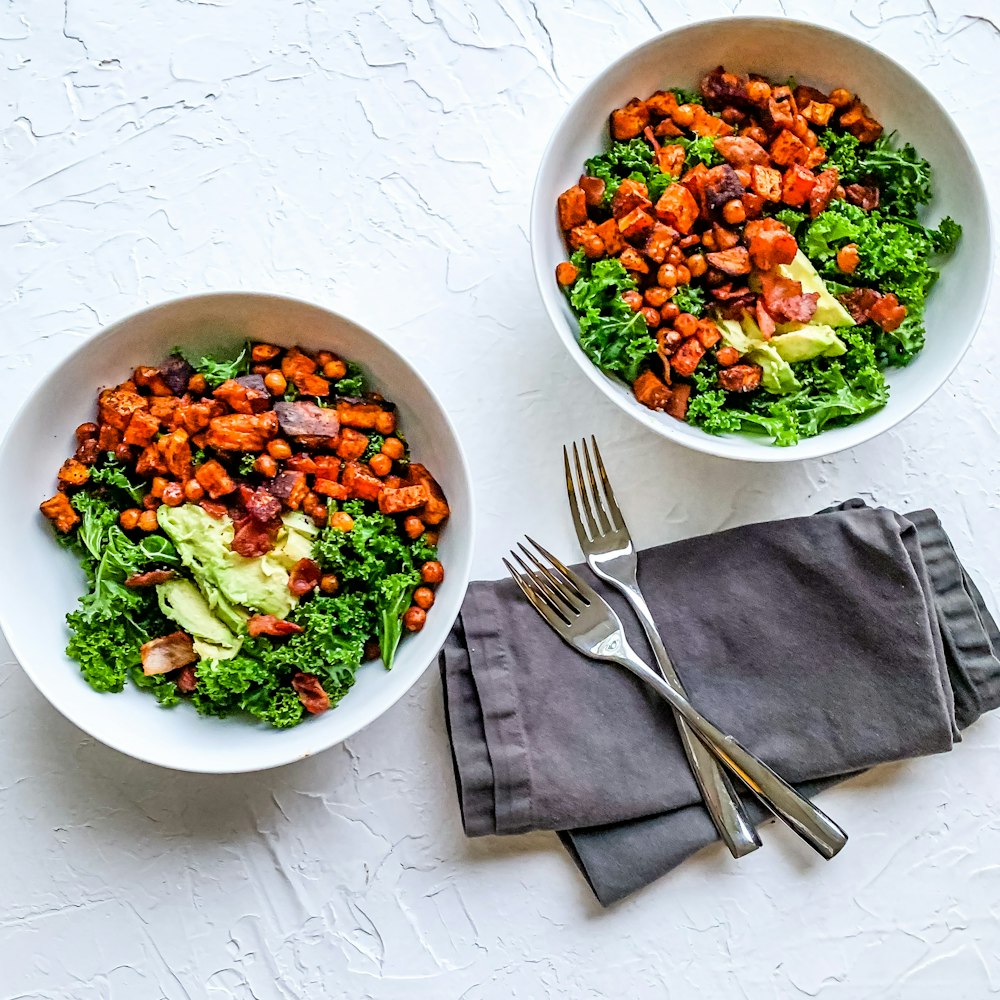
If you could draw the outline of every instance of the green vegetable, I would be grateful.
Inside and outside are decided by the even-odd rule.
[[[679,105],[688,104],[694,104],[703,105],[703,98],[700,91],[693,90],[677,87],[668,90],[674,94]]]
[[[643,139],[637,138],[631,140],[613,142],[607,151],[585,161],[585,170],[587,174],[604,180],[605,184],[604,204],[609,205],[622,180],[628,177],[647,183],[654,174],[664,177],[669,184],[669,177],[661,173],[655,164],[652,147]]]
[[[365,376],[360,366],[352,362],[346,362],[347,375],[335,383],[337,396],[362,396],[367,390],[367,384]]]
[[[257,459],[257,455],[250,453],[246,453],[241,456],[238,465],[238,471],[240,475],[246,477],[254,472],[254,466]]]
[[[250,351],[248,343],[244,343],[238,354],[234,357],[213,356],[209,355],[201,356],[194,355],[180,347],[175,347],[172,354],[183,358],[195,371],[203,376],[209,388],[214,389],[226,381],[249,373]]]
[[[384,436],[374,433],[369,436],[369,443],[359,461],[368,462],[374,455],[379,453],[384,443]]]
[[[710,136],[698,136],[692,139],[684,137],[679,137],[671,140],[671,143],[681,145],[685,150],[686,159],[685,166],[690,167],[700,163],[708,167],[716,166],[724,162],[724,158],[714,146],[714,138]]]
[[[642,362],[656,350],[656,344],[649,332],[641,312],[634,312],[621,297],[622,292],[635,288],[635,282],[617,259],[604,259],[592,264],[580,253],[572,259],[581,272],[569,290],[570,303],[579,320],[580,344],[586,354],[602,371],[619,377],[631,384],[637,378]]]
[[[127,477],[122,466],[115,458],[113,452],[109,452],[103,465],[92,467],[89,482],[107,486],[122,490],[136,503],[141,503],[147,489],[141,484],[133,484]]]
[[[681,312],[688,312],[700,317],[705,308],[706,298],[705,288],[690,284],[677,286],[676,291],[671,301],[677,305]]]

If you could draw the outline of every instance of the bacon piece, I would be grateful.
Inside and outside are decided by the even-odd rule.
[[[748,242],[750,256],[754,266],[758,269],[764,271],[770,270],[780,264],[790,264],[795,258],[798,248],[795,238],[784,224],[772,218],[759,219],[746,224],[744,235]]]
[[[693,374],[705,353],[705,349],[695,335],[685,339],[672,357],[672,366],[675,372],[681,376],[688,377]]]
[[[233,492],[236,488],[236,484],[221,463],[214,459],[210,460],[199,466],[195,473],[195,479],[206,491],[212,499],[217,499]]]
[[[234,412],[246,414],[261,413],[271,407],[271,396],[267,390],[262,375],[249,375],[236,379],[230,379],[224,382],[214,390],[213,397],[225,403]]]
[[[728,392],[737,393],[749,392],[757,388],[760,384],[762,376],[762,368],[754,364],[739,364],[720,369],[718,376],[720,385]]]
[[[819,296],[816,292],[803,293],[802,283],[773,273],[764,273],[760,276],[762,295],[765,308],[777,321],[808,323],[816,311]]]
[[[814,218],[826,209],[832,199],[839,182],[839,170],[835,167],[831,167],[816,175],[815,184],[809,196],[809,209],[810,217]]]
[[[63,462],[58,472],[58,483],[60,489],[82,486],[90,478],[90,469],[76,458],[69,458]]]
[[[587,201],[585,189],[579,185],[574,185],[559,195],[557,203],[560,226],[563,230],[569,230],[587,221]]]
[[[271,493],[262,487],[258,487],[243,503],[249,517],[259,524],[264,525],[270,524],[280,518],[282,509],[281,501]]]
[[[178,692],[182,694],[189,694],[196,690],[198,679],[194,666],[187,665],[179,670],[175,679]]]
[[[300,633],[304,631],[302,626],[269,614],[255,614],[249,618],[247,624],[249,636],[255,637],[260,635],[283,636]]]
[[[64,534],[69,532],[80,523],[80,517],[72,506],[66,494],[59,492],[54,496],[40,504],[40,509],[44,516],[52,522],[57,531]]]
[[[755,304],[755,313],[758,326],[765,340],[769,340],[774,334],[776,330],[776,326],[775,319],[767,309],[762,297],[758,297]]]
[[[320,714],[330,708],[330,700],[319,679],[314,673],[297,672],[292,679],[291,684],[307,712],[311,714]]]
[[[857,288],[838,296],[838,300],[842,303],[856,323],[860,324],[866,322],[870,317],[871,310],[881,297],[880,293],[871,288]]]
[[[193,647],[193,641],[190,635],[181,630],[149,641],[140,646],[140,653],[143,671],[146,676],[165,674],[194,662],[198,659]]]
[[[728,136],[719,138],[714,141],[714,147],[733,168],[746,168],[752,165],[769,166],[770,158],[767,150],[755,140],[747,136]]]
[[[380,510],[383,514],[393,515],[424,506],[429,498],[428,490],[422,484],[394,489],[382,489],[377,497]]]
[[[907,315],[907,307],[899,303],[897,296],[893,293],[887,293],[879,298],[869,310],[869,316],[884,332],[891,332],[898,328]]]
[[[295,510],[299,508],[309,489],[305,473],[291,470],[286,470],[279,473],[276,477],[264,485],[267,491],[280,500],[290,509]]]
[[[125,586],[133,589],[137,589],[155,586],[172,579],[178,574],[173,570],[163,569],[159,569],[133,575],[125,580]]]
[[[419,463],[410,463],[407,475],[407,483],[411,486],[422,486],[426,489],[428,496],[421,518],[427,526],[434,526],[440,524],[450,516],[450,509],[443,491],[438,483],[425,466]]]
[[[199,501],[199,506],[210,516],[214,519],[219,520],[226,516],[228,512],[224,504],[208,500],[203,500]]]
[[[692,389],[691,385],[682,383],[675,386],[671,392],[669,400],[664,408],[664,412],[678,420],[685,420],[688,406],[689,399]]]
[[[232,550],[247,558],[256,558],[265,554],[274,548],[275,537],[280,521],[273,521],[267,524],[261,524],[248,515],[234,520],[234,535],[231,545]]]
[[[658,377],[653,372],[645,371],[640,374],[633,384],[633,391],[637,400],[643,405],[653,410],[663,410],[669,402],[672,390]]]
[[[335,438],[340,430],[340,422],[337,411],[331,408],[322,407],[307,401],[275,403],[273,409],[282,433],[293,438],[308,436]]]
[[[706,259],[710,265],[731,276],[738,276],[748,274],[751,269],[750,257],[746,248],[742,246],[736,246],[729,249],[706,254]]]
[[[278,433],[279,419],[275,411],[268,411],[258,414],[229,414],[211,418],[206,439],[207,445],[221,451],[260,452]]]
[[[322,575],[320,567],[313,559],[303,558],[298,561],[292,569],[289,576],[288,589],[295,597],[302,597],[317,587]]]
[[[878,208],[880,201],[880,188],[875,185],[865,185],[854,183],[846,186],[844,190],[846,200],[868,212]]]

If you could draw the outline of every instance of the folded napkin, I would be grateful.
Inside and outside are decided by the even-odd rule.
[[[1000,703],[1000,633],[932,510],[902,515],[853,501],[813,516],[747,526],[649,549],[639,554],[639,580],[663,640],[695,706],[809,794],[878,763],[948,751],[966,726]],[[468,836],[556,830],[599,899],[606,906],[654,880],[718,837],[692,777],[668,705],[624,669],[587,660],[563,643],[537,615],[510,580],[474,583],[440,659],[462,819]],[[636,619],[617,593],[589,578],[618,611],[637,650],[653,663]],[[747,792],[745,799],[759,821],[766,816]]]

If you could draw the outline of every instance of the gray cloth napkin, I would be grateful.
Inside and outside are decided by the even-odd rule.
[[[903,515],[853,501],[817,515],[747,526],[650,549],[639,554],[639,583],[692,701],[708,716],[809,794],[879,763],[950,750],[964,728],[1000,703],[1000,633],[932,510]],[[648,884],[717,837],[697,792],[668,705],[622,669],[588,661],[562,642],[525,601],[511,580],[474,583],[441,656],[447,717],[464,828],[468,836],[556,830],[601,902],[607,905]],[[621,616],[637,649],[653,662],[637,622],[618,594],[590,578]]]

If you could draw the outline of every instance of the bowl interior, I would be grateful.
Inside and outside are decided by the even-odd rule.
[[[532,206],[531,241],[536,277],[548,312],[566,346],[588,376],[606,395],[646,426],[688,447],[722,456],[759,461],[785,461],[828,454],[872,438],[915,410],[945,381],[970,344],[985,307],[990,282],[992,246],[987,199],[983,182],[969,149],[945,110],[917,79],[880,52],[835,31],[785,19],[748,17],[698,23],[660,36],[630,52],[598,77],[575,101],[555,130],[539,169]],[[634,96],[644,97],[663,87],[695,87],[705,72],[720,64],[735,72],[758,72],[777,80],[789,78],[827,90],[841,85],[859,94],[889,131],[894,130],[931,162],[935,196],[924,217],[934,223],[949,214],[963,226],[963,237],[955,254],[944,262],[943,279],[932,292],[926,316],[927,347],[906,369],[889,372],[890,402],[884,409],[848,427],[833,429],[791,447],[777,449],[763,439],[740,435],[716,437],[640,405],[627,387],[597,370],[578,346],[576,320],[554,279],[555,266],[567,257],[555,210],[557,195],[576,181],[586,159],[607,147],[609,112]]]
[[[211,772],[251,771],[301,758],[340,742],[384,712],[412,685],[435,656],[459,610],[469,578],[473,531],[470,486],[467,468],[454,429],[431,390],[407,362],[376,337],[355,324],[321,308],[276,296],[236,294],[199,296],[175,301],[136,314],[87,341],[44,380],[12,423],[0,452],[8,486],[0,495],[0,520],[10,526],[6,557],[10,570],[0,581],[0,623],[15,654],[42,693],[72,721],[99,740],[137,758],[178,769]],[[239,717],[222,720],[199,717],[189,705],[162,710],[152,697],[129,686],[117,695],[94,693],[64,652],[67,636],[63,619],[84,589],[83,576],[73,556],[57,545],[36,507],[54,491],[56,469],[72,451],[75,425],[93,418],[97,388],[122,381],[136,364],[162,361],[175,345],[206,351],[249,338],[328,349],[363,366],[373,385],[398,404],[401,424],[416,456],[432,470],[447,494],[454,514],[442,535],[440,551],[447,575],[423,631],[403,641],[391,672],[379,662],[362,665],[354,687],[336,709],[284,732]]]

